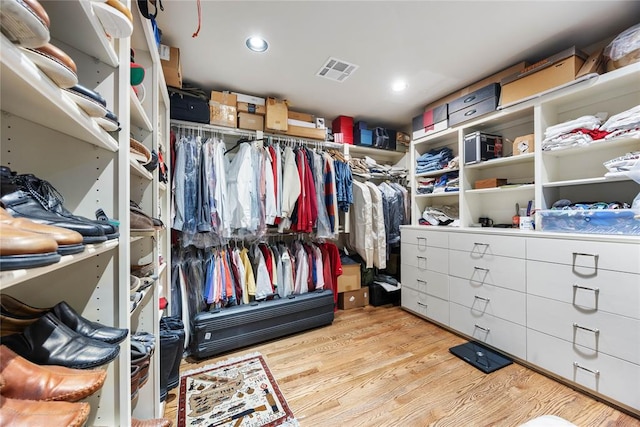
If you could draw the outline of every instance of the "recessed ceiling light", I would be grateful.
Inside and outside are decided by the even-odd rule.
[[[251,51],[258,52],[263,52],[267,50],[268,48],[268,44],[266,40],[260,37],[256,36],[251,36],[253,37],[249,37],[246,41],[246,45]]]
[[[397,81],[392,84],[392,90],[395,92],[401,92],[407,89],[408,88],[408,84],[404,81]]]

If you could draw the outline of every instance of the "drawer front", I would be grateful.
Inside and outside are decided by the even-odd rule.
[[[428,247],[433,247],[448,248],[449,232],[433,231],[426,229],[417,229],[401,228],[401,238],[402,244],[406,243],[417,246],[419,251],[423,251]]]
[[[489,315],[526,326],[526,298],[524,293],[485,284],[477,286],[464,279],[451,277],[449,293],[451,302],[455,302],[470,309],[477,319],[482,319],[484,316]]]
[[[431,319],[443,325],[449,325],[449,304],[447,301],[433,297],[417,291],[402,287],[401,302],[402,307],[426,318]]]
[[[493,255],[504,256],[518,258],[525,258],[525,239],[518,237],[468,233],[451,233],[449,243],[451,249],[469,252],[474,259],[480,259],[489,257]]]
[[[511,258],[499,256],[486,255],[481,258],[475,258],[474,254],[455,250],[449,250],[449,275],[461,278],[467,280],[472,286],[479,286],[484,284],[497,286],[522,292],[525,292],[526,266],[526,261],[522,259]]]
[[[586,349],[586,354],[593,356],[603,353],[629,361],[636,364],[640,364],[640,320],[625,317],[603,312],[588,312],[576,310],[570,304],[531,295],[527,295],[527,327],[559,338]]]
[[[421,271],[434,271],[446,274],[448,271],[448,264],[449,252],[447,249],[431,247],[427,247],[425,251],[421,252],[415,250],[415,246],[402,244],[401,249],[401,263],[410,266],[416,267]]]
[[[499,97],[491,97],[475,104],[450,114],[449,119],[449,126],[453,127],[458,124],[467,121],[475,119],[484,115],[495,111],[498,105]]]
[[[527,293],[565,302],[573,305],[574,310],[592,312],[606,312],[634,318],[640,320],[640,274],[633,274],[600,269],[595,276],[587,277],[576,275],[571,266],[535,261],[527,261]]]
[[[527,333],[527,361],[564,378],[636,409],[640,409],[640,366],[625,361],[602,353],[595,356],[588,350],[574,347],[572,343],[529,329]]]
[[[449,103],[449,114],[469,107],[489,98],[499,97],[500,91],[500,84],[492,83],[469,94],[456,99]]]
[[[404,265],[402,267],[402,288],[407,287],[445,300],[449,300],[449,276],[445,274],[427,270],[428,271],[422,271],[415,267]]]
[[[550,262],[575,266],[576,274],[587,275],[593,275],[598,269],[602,269],[640,274],[640,244],[636,243],[604,242],[534,238],[527,238],[527,259]]]
[[[480,342],[485,343],[493,347],[522,359],[526,358],[526,331],[525,327],[511,322],[506,321],[490,315],[486,315],[479,319],[472,310],[456,303],[450,302],[450,326]]]

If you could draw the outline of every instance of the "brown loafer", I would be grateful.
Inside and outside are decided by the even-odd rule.
[[[33,48],[42,46],[49,42],[50,38],[50,34],[49,30],[50,20],[48,15],[45,10],[39,2],[35,0],[4,0],[0,9],[0,17],[2,32],[10,41],[24,47],[31,47]]]
[[[0,222],[0,270],[7,270],[38,267],[52,264],[58,262],[62,257],[57,253],[58,245],[54,239],[48,236],[27,231],[22,230],[8,224]]]
[[[85,402],[58,402],[23,400],[10,398],[0,395],[0,417],[3,425],[19,427],[38,426],[58,426],[79,427],[84,426],[88,418],[90,410],[89,404]],[[2,392],[4,395],[4,386]]]
[[[8,213],[4,208],[0,207],[0,222],[11,225],[16,228],[26,231],[44,235],[52,238],[58,243],[58,252],[62,255],[66,255],[78,253],[84,251],[83,236],[79,233],[75,231],[55,226],[37,223],[26,218],[15,218]]]
[[[105,370],[83,370],[51,365],[37,365],[21,357],[4,345],[0,345],[0,373],[5,381],[5,385],[2,389],[2,395],[9,398],[16,399],[48,401],[67,401],[74,402],[85,398],[93,394],[103,386],[107,374]]]

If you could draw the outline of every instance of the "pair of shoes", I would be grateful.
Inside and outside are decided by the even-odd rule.
[[[128,329],[111,328],[83,318],[63,301],[49,309],[31,307],[5,294],[0,294],[0,318],[2,322],[2,343],[21,356],[38,365],[57,365],[79,369],[88,369],[98,367],[108,363],[115,359],[119,353],[118,343],[124,340],[128,333]]]
[[[179,370],[183,355],[184,350],[185,334],[184,325],[181,319],[176,316],[172,317],[163,317],[160,321],[160,400],[164,402],[169,391],[178,387],[180,377]]]
[[[131,427],[172,427],[173,423],[169,420],[165,418],[159,418],[153,419],[143,420],[132,418],[131,423]]]
[[[31,232],[20,229],[8,224],[0,222],[0,271],[40,267],[56,263],[61,259],[61,255],[57,253],[58,245],[54,239],[49,236]]]
[[[143,298],[144,296],[143,292],[137,291],[130,294],[130,313],[132,313],[137,307],[140,302]]]
[[[52,80],[54,84],[63,89],[70,88],[78,84],[77,66],[71,57],[61,49],[50,43],[44,45],[36,48],[29,48],[23,47],[22,52],[48,77]]]
[[[142,210],[140,206],[133,201],[130,201],[131,227],[132,231],[139,230],[159,230],[164,229],[164,223],[160,219],[152,217]],[[135,222],[135,228],[133,227]]]
[[[59,366],[39,366],[16,354],[4,345],[0,345],[0,419],[3,425],[30,426],[49,425],[60,425],[78,427],[85,425],[91,408],[87,402],[77,402],[91,395],[102,387],[106,378],[106,370],[83,370],[71,369]]]
[[[106,34],[114,38],[126,38],[132,35],[133,29],[133,17],[131,11],[123,3],[118,0],[103,0],[95,1],[91,2],[92,8],[101,23]]]
[[[48,43],[50,39],[50,20],[46,11],[38,1],[34,0],[4,0],[0,9],[0,25],[2,33],[12,42],[21,46],[34,48],[42,46]]]
[[[2,203],[0,202],[0,224],[5,224],[24,231],[38,234],[54,239],[58,246],[57,251],[60,255],[67,255],[79,253],[84,250],[83,238],[81,234],[75,231],[60,227],[37,223],[27,218],[15,218],[1,206]]]
[[[63,197],[50,183],[31,174],[18,175],[9,168],[4,166],[0,166],[0,200],[9,214],[14,217],[23,217],[42,224],[51,225],[76,231],[83,236],[83,243],[101,243],[109,239],[113,239],[119,236],[118,227],[112,223],[94,220],[74,215],[62,205]]]

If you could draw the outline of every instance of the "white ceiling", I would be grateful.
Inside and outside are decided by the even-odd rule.
[[[260,96],[275,96],[289,101],[290,109],[311,113],[330,121],[338,115],[349,115],[368,123],[406,130],[414,117],[430,102],[522,60],[534,62],[568,47],[586,48],[615,35],[639,21],[640,1],[353,1],[201,1],[202,21],[199,36],[192,37],[198,26],[197,0],[163,0],[164,9],[157,18],[162,34],[162,44],[180,47],[183,79],[205,89],[229,90]],[[335,57],[360,66],[343,84],[315,76],[327,57]],[[262,35],[270,44],[268,51],[260,54],[250,52],[243,43],[251,35]],[[390,88],[392,80],[405,78],[410,87],[402,94],[393,93]]]

